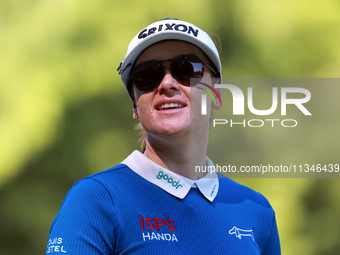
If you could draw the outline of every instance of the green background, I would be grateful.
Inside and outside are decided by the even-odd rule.
[[[216,33],[222,42],[221,54],[224,77],[290,77],[294,78],[339,77],[340,55],[340,2],[336,0],[315,1],[231,0],[143,1],[85,0],[0,0],[0,231],[0,253],[5,255],[18,254],[44,254],[51,224],[59,209],[64,197],[75,181],[121,162],[132,150],[138,148],[133,127],[136,123],[132,118],[131,104],[116,69],[125,54],[128,43],[137,32],[150,23],[166,17],[175,17],[195,24],[209,32]],[[340,249],[340,184],[338,179],[282,179],[240,179],[239,181],[264,194],[271,203],[276,212],[283,254],[316,255],[338,254]],[[337,132],[318,132],[312,135],[331,139]],[[324,119],[325,125],[338,116],[326,115]],[[338,154],[325,144],[320,150]],[[306,144],[306,150],[313,148],[313,144]],[[240,158],[252,153],[246,150]]]

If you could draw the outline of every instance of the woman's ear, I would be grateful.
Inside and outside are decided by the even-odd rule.
[[[132,106],[133,112],[133,119],[137,120],[138,118],[139,120],[137,108],[134,102],[133,104],[133,108]]]
[[[213,108],[218,110],[219,109],[220,109],[222,105],[221,90],[222,89],[218,88],[214,90],[217,92],[219,98],[215,98],[216,103],[215,105],[215,102],[212,102],[212,106]]]

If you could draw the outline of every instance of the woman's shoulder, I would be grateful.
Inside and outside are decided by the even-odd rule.
[[[117,177],[120,175],[126,175],[126,173],[130,170],[128,166],[124,164],[121,163],[121,164],[116,165],[107,169],[97,172],[84,178],[85,179],[92,179],[99,180],[108,178]]]
[[[228,178],[222,175],[223,176],[219,176],[219,190],[221,197],[227,198],[229,201],[237,203],[240,202],[244,201],[249,200],[263,206],[271,209],[272,208],[265,196],[258,192],[246,186]]]
[[[74,197],[75,195],[79,200],[79,196],[85,196],[88,198],[94,196],[104,196],[105,193],[110,196],[112,192],[112,188],[120,183],[125,179],[130,178],[127,176],[131,175],[131,171],[125,164],[120,164],[113,167],[93,174],[85,177],[75,182],[71,189],[69,191],[65,198],[66,200],[70,196]]]

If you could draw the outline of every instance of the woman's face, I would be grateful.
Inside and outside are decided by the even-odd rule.
[[[173,77],[168,68],[164,77],[157,88],[149,92],[142,92],[135,88],[134,91],[135,103],[134,107],[138,113],[133,115],[138,118],[149,136],[154,135],[168,136],[176,134],[188,135],[190,131],[190,125],[194,128],[209,128],[209,115],[200,116],[200,103],[202,91],[194,87],[190,87],[182,85]],[[209,61],[203,52],[195,46],[189,43],[182,41],[164,41],[155,44],[143,51],[137,59],[134,65],[150,60],[165,60],[172,59],[180,55],[194,54],[205,63],[209,63]],[[211,78],[209,69],[205,68],[202,81],[211,84]],[[211,100],[209,100],[207,104],[211,106]]]

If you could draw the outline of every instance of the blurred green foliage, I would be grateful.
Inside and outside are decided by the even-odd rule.
[[[116,71],[117,66],[124,57],[128,43],[139,30],[152,22],[167,17],[176,17],[193,23],[209,32],[217,33],[221,40],[221,53],[224,77],[338,77],[340,62],[340,2],[336,0],[315,1],[276,1],[196,0],[163,2],[154,0],[137,1],[107,0],[74,1],[58,0],[0,0],[0,242],[0,253],[8,255],[17,254],[44,254],[50,226],[59,209],[62,200],[74,182],[85,176],[115,165],[120,162],[134,149],[138,148],[133,128],[136,123],[132,119],[131,103]],[[338,254],[340,249],[340,188],[338,179],[243,179],[239,181],[264,194],[272,204],[276,212],[283,253],[304,255],[321,254],[325,255]],[[338,130],[328,134],[314,133],[328,139],[337,134]],[[337,147],[328,152],[339,156]],[[238,157],[246,157],[247,150]],[[326,143],[322,150],[329,150]],[[245,142],[244,146],[251,148],[249,143]]]

